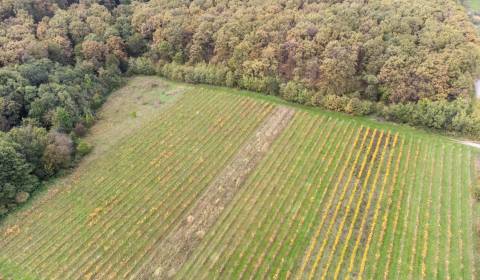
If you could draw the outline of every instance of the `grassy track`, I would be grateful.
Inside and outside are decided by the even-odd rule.
[[[474,227],[480,213],[480,206],[472,200],[471,191],[478,183],[474,163],[478,155],[477,151],[444,138],[396,126],[296,106],[296,114],[223,210],[215,223],[202,234],[201,240],[182,267],[172,275],[180,279],[424,279],[478,279],[478,253],[475,248],[480,242]],[[241,92],[227,94],[225,89],[202,86],[180,85],[185,92],[174,104],[158,114],[150,107],[150,120],[134,133],[114,142],[108,150],[89,163],[80,174],[72,175],[69,185],[10,216],[0,226],[0,278],[19,279],[133,279],[144,265],[152,263],[157,244],[176,229],[211,183],[270,114],[280,101],[270,97],[248,98]]]

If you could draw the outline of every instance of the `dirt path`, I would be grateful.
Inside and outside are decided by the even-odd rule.
[[[470,146],[476,148],[480,149],[480,143],[475,142],[471,141],[457,141],[460,143],[464,145]]]
[[[146,263],[132,279],[163,279],[172,278],[189,257],[206,232],[216,221],[224,209],[231,201],[242,185],[245,180],[258,163],[266,154],[273,141],[282,133],[294,115],[294,110],[286,107],[279,107],[271,114],[239,151],[219,175],[207,188],[204,194],[171,232],[155,246],[157,248]]]

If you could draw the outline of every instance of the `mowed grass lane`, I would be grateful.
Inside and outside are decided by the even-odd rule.
[[[371,128],[360,123],[307,113],[297,113],[296,117],[237,195],[178,274],[179,279],[350,279],[354,278],[367,279],[474,279],[478,276],[476,266],[476,237],[474,222],[479,209],[474,207],[471,191],[476,182],[474,163],[477,152],[470,148],[428,136]]]
[[[127,277],[146,257],[152,249],[153,244],[175,225],[179,218],[196,200],[202,191],[249,136],[271,111],[274,105],[248,98],[211,92],[192,92],[186,94],[176,105],[167,110],[157,119],[148,124],[138,135],[125,140],[96,162],[71,186],[21,220],[11,217],[1,229],[0,254],[0,273],[15,279],[29,278],[27,276],[49,279],[73,279],[93,277],[100,279],[117,279]]]

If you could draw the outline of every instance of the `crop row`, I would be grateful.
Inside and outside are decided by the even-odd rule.
[[[478,154],[472,149],[430,137],[417,137],[406,133],[365,127],[356,122],[300,111],[270,148],[267,154],[244,183],[213,226],[205,234],[176,276],[182,279],[355,279],[473,279],[477,278],[475,245],[478,239],[475,235],[474,217],[479,214],[473,203],[470,191],[477,183],[473,162]],[[69,185],[41,204],[33,205],[33,210],[6,220],[0,231],[0,271],[16,279],[28,276],[50,279],[139,279],[140,268],[153,262],[158,245],[184,217],[209,185],[248,138],[272,111],[275,105],[235,95],[225,95],[203,90],[188,93],[175,105],[166,110],[136,134],[122,139],[115,149],[103,155],[73,177]]]
[[[76,279],[95,275],[103,279],[116,278],[135,269],[136,265],[144,260],[157,240],[173,227],[179,216],[186,211],[228,160],[271,111],[274,106],[239,96],[235,97],[217,94],[197,93],[185,97],[178,106],[174,106],[155,122],[150,124],[137,135],[117,146],[116,150],[107,155],[74,184],[63,192],[44,209],[42,215],[32,215],[33,222],[20,225],[22,230],[18,235],[10,237],[6,242],[5,252],[11,261],[25,268],[25,273],[33,273],[49,279]]]
[[[289,130],[279,140],[239,193],[182,268],[177,276],[182,279],[233,279],[242,278],[257,279],[313,278],[330,279],[369,278],[400,279],[404,276],[415,279],[439,278],[474,278],[475,266],[474,240],[472,211],[468,190],[474,183],[471,170],[472,150],[429,138],[421,139],[381,130],[374,130],[332,120],[315,120],[315,116],[299,113]],[[454,168],[460,168],[463,172],[454,174]],[[319,124],[312,130],[311,121]],[[337,128],[330,132],[332,126]]]
[[[290,261],[302,253],[306,225],[312,230],[316,223],[314,213],[319,210],[318,203],[330,197],[329,188],[323,187],[335,181],[335,170],[345,170],[344,162],[353,156],[359,143],[365,143],[370,130],[334,122],[336,129],[332,132],[332,121],[322,122],[309,115],[297,116],[291,129],[311,122],[320,123],[312,133],[309,129],[299,132],[297,136],[281,139],[278,143],[288,142],[272,149],[270,155],[247,182],[242,193],[238,195],[238,199],[226,210],[224,215],[207,236],[180,273],[181,278],[239,278],[253,277],[258,278],[281,277],[290,273],[295,265]],[[283,155],[292,157],[287,160],[279,160],[278,155]],[[272,165],[278,172],[279,176],[272,176]],[[331,154],[340,154],[342,157],[332,157]],[[317,133],[323,134],[320,138]]]

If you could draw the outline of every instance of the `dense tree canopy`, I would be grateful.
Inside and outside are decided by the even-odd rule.
[[[37,186],[37,180],[35,176],[31,174],[32,168],[26,161],[24,157],[19,153],[16,150],[15,144],[4,140],[2,135],[0,137],[0,159],[1,157],[0,166],[0,215],[7,213],[7,211],[15,207],[16,204],[20,202],[24,202],[29,193]]]
[[[204,62],[225,65],[238,77],[273,77],[280,83],[291,80],[301,82],[320,94],[351,95],[358,92],[362,98],[374,101],[382,100],[388,103],[415,102],[422,99],[435,100],[451,100],[459,98],[470,98],[474,79],[478,73],[479,43],[475,30],[460,5],[452,1],[362,1],[170,1],[155,0],[135,5],[132,22],[134,29],[151,42],[149,56],[156,60],[193,64]]]
[[[20,203],[23,203],[38,186],[38,179],[47,179],[63,168],[69,167],[80,143],[81,156],[85,154],[85,143],[79,140],[77,133],[84,134],[81,129],[91,125],[94,114],[108,93],[121,82],[121,73],[128,70],[127,40],[132,34],[129,30],[130,20],[128,7],[114,9],[118,3],[105,1],[31,0],[11,1],[0,2],[0,131],[7,132],[1,135],[0,156],[0,216]],[[119,24],[115,23],[118,15]]]

